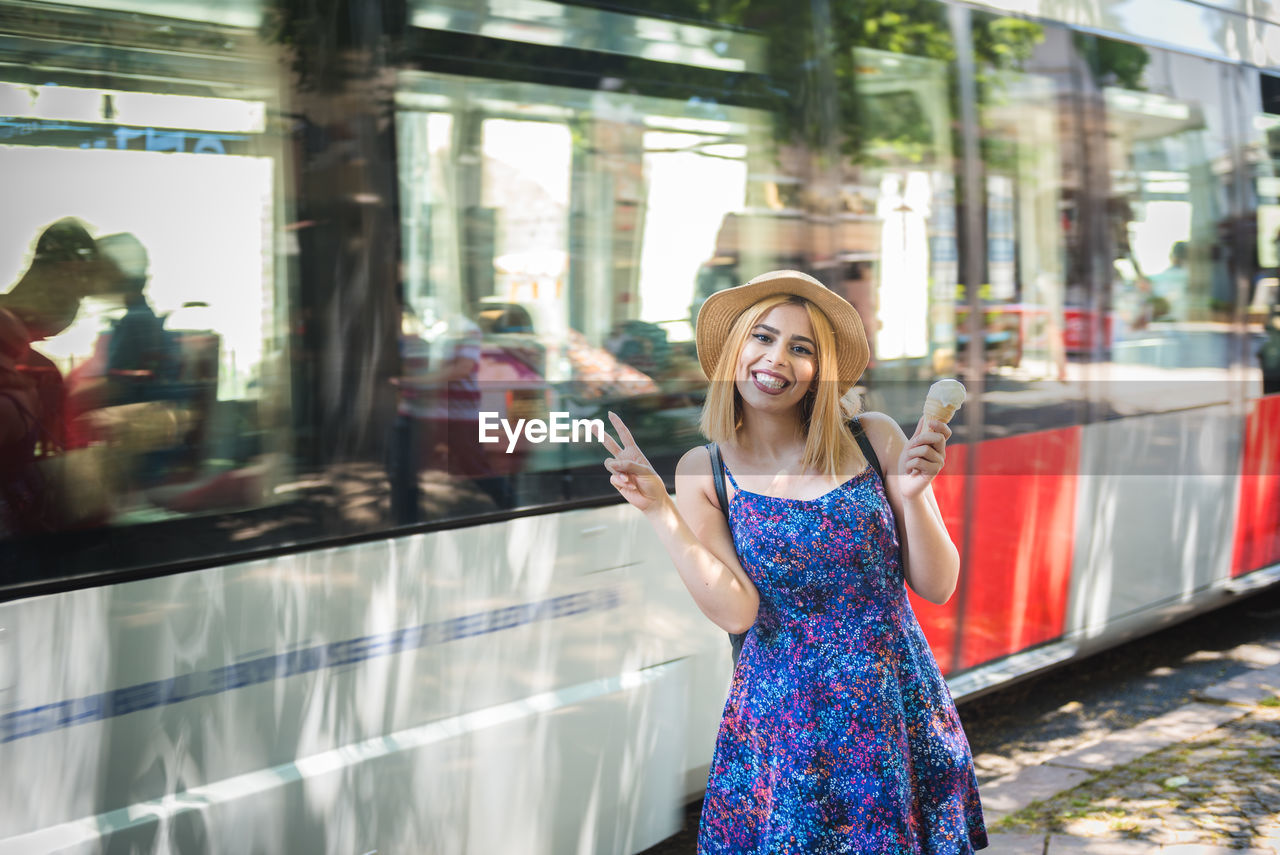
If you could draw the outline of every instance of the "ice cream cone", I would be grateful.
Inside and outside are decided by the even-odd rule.
[[[956,380],[944,379],[933,384],[930,388],[923,409],[924,416],[927,421],[934,420],[949,423],[955,413],[965,401],[966,391],[963,385]]]

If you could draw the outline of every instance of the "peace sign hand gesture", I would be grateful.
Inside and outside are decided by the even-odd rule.
[[[602,443],[612,456],[603,463],[611,473],[610,482],[631,505],[646,513],[661,507],[670,500],[665,485],[645,456],[638,447],[630,431],[616,414],[611,411],[608,415],[621,440],[621,445],[606,433],[603,438]]]

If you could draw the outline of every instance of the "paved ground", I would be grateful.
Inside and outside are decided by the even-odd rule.
[[[1037,763],[1177,709],[1213,685],[1256,668],[1280,662],[1280,589],[1273,590],[1184,622],[1043,675],[961,704],[959,709],[974,756],[981,785],[1024,766]]]
[[[1246,715],[1195,739],[1177,743],[1110,771],[1071,790],[1012,815],[995,828],[1050,838],[1051,853],[1063,848],[1061,839],[1055,846],[1052,838],[1069,836],[1097,841],[1126,841],[1149,844],[1145,849],[1182,844],[1212,845],[1230,850],[1251,849],[1280,852],[1280,702],[1270,706],[1253,706]]]
[[[1280,853],[1280,665],[1259,668],[1207,689],[1200,697],[1171,712],[991,782],[982,789],[993,853],[1056,855],[1068,853],[1224,852]]]
[[[1098,853],[1279,851],[1280,781],[1280,590],[1272,590],[960,708],[973,746],[994,853]]]
[[[1280,590],[1276,589],[959,706],[972,747],[993,838],[992,853],[1128,855],[1155,851],[1193,853],[1278,851],[1275,830],[1280,817],[1275,781],[1280,780],[1280,707],[1268,685],[1280,683]],[[687,810],[684,830],[643,855],[694,855],[699,808],[695,803]],[[1001,780],[1024,774],[1014,789],[1047,800],[1029,808],[1030,798],[998,807]],[[1252,700],[1245,696],[1241,682],[1251,683]],[[1224,697],[1234,679],[1237,695]]]

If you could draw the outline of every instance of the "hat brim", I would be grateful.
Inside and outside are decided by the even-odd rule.
[[[778,270],[763,274],[743,285],[716,292],[709,297],[699,311],[696,326],[696,344],[700,364],[708,379],[713,376],[733,324],[742,313],[761,300],[774,295],[792,295],[802,298],[818,307],[832,324],[836,341],[839,391],[842,396],[861,376],[869,361],[869,346],[861,318],[852,305],[811,276],[795,270]]]

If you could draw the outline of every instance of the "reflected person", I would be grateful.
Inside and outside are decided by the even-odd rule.
[[[50,225],[38,237],[32,263],[10,290],[0,296],[0,306],[14,313],[28,329],[33,340],[41,340],[58,335],[73,322],[85,297],[102,294],[109,290],[118,277],[118,272],[110,261],[102,258],[96,243],[81,222],[72,218],[65,218]]]
[[[1189,278],[1188,273],[1189,245],[1187,241],[1179,240],[1171,244],[1169,268],[1148,277],[1151,289],[1151,293],[1148,299],[1151,304],[1151,319],[1157,321],[1188,321],[1189,297]]]
[[[132,233],[119,233],[98,238],[98,246],[101,253],[115,263],[121,273],[116,288],[125,306],[125,314],[113,324],[107,349],[105,370],[108,382],[107,405],[137,403],[158,398],[162,385],[172,379],[175,356],[161,318],[157,316],[145,295],[145,288],[149,279],[149,259],[145,248]]]
[[[28,268],[8,292],[0,295],[0,308],[10,311],[28,330],[30,341],[37,342],[58,335],[74,322],[84,298],[108,292],[120,275],[114,265],[101,257],[95,242],[81,222],[72,218],[64,218],[50,225],[37,238],[34,255]],[[19,366],[35,384],[40,403],[43,426],[56,444],[65,445],[65,389],[61,372],[49,359],[34,349],[28,349]]]
[[[41,531],[46,525],[44,506],[47,499],[44,482],[36,467],[41,441],[40,399],[34,383],[19,368],[29,350],[30,335],[24,324],[10,311],[0,308],[0,535]]]
[[[504,479],[496,477],[478,438],[479,412],[481,397],[479,381],[483,333],[477,324],[459,312],[450,313],[428,328],[412,310],[406,307],[401,334],[402,376],[393,380],[399,392],[397,442],[404,448],[392,474],[393,490],[393,513],[400,523],[416,521],[420,496],[418,476],[430,471],[445,472],[454,477],[469,478],[501,507],[508,503]]]

